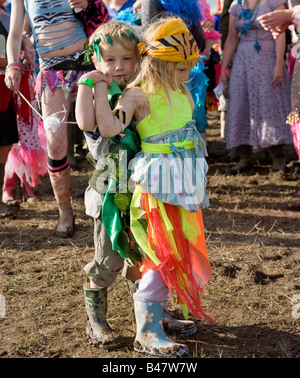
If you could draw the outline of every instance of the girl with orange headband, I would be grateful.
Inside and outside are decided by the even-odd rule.
[[[184,83],[188,80],[190,71],[199,59],[198,46],[187,27],[180,18],[167,18],[152,24],[145,32],[145,40],[138,44],[141,57],[139,73],[123,93],[112,112],[107,100],[107,77],[100,84],[103,88],[94,99],[96,124],[102,137],[112,137],[123,132],[133,119],[141,140],[141,150],[128,165],[132,171],[131,179],[134,189],[130,206],[130,229],[140,248],[143,260],[142,269],[142,277],[138,284],[134,297],[135,313],[137,330],[134,346],[135,351],[162,356],[189,354],[187,346],[169,339],[163,329],[163,318],[167,300],[174,289],[186,319],[190,311],[198,320],[203,317],[212,323],[215,322],[203,311],[199,295],[213,274],[207,255],[201,209],[207,207],[209,203],[205,190],[207,169],[205,144],[196,128],[192,119],[193,109],[193,100]]]

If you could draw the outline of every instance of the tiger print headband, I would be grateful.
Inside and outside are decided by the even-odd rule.
[[[161,60],[176,62],[181,62],[194,59],[199,59],[199,50],[196,42],[188,28],[180,18],[174,18],[161,25],[157,30],[154,36],[154,40],[150,42],[146,45],[142,42],[138,44],[139,51],[142,58],[147,55],[153,56]]]

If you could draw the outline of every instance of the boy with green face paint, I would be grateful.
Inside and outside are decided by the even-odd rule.
[[[107,288],[111,286],[119,273],[123,269],[125,258],[133,265],[137,261],[138,257],[130,247],[129,233],[127,217],[131,195],[129,190],[120,190],[120,181],[119,172],[123,171],[119,164],[122,154],[127,154],[125,164],[140,150],[140,139],[133,126],[128,127],[119,134],[112,138],[108,138],[100,134],[96,124],[94,101],[97,94],[97,84],[103,80],[108,81],[109,85],[107,98],[112,110],[127,83],[133,78],[136,64],[140,61],[137,46],[139,40],[137,32],[125,23],[112,21],[99,27],[90,38],[86,61],[92,61],[97,69],[82,76],[79,82],[76,106],[76,117],[79,127],[84,131],[89,150],[88,158],[95,168],[85,195],[86,213],[94,218],[94,235],[95,255],[93,261],[87,264],[84,269],[89,280],[84,286],[86,308],[88,316],[87,333],[89,339],[92,344],[110,349],[122,346],[122,339],[109,325],[106,320],[107,300]],[[140,277],[138,272],[132,280],[134,281]],[[127,182],[127,172],[123,176]]]

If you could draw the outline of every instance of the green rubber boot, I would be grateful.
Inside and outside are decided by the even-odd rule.
[[[85,302],[87,314],[87,326],[86,330],[89,341],[92,345],[104,348],[110,350],[115,349],[122,346],[122,342],[119,336],[110,326],[106,321],[107,305],[107,288],[90,288],[88,283],[83,286],[85,297]]]

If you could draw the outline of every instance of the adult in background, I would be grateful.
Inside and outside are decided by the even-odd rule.
[[[5,47],[9,29],[10,18],[9,14],[4,6],[5,0],[0,0],[0,218],[4,218],[14,216],[18,213],[18,208],[14,206],[7,206],[2,200],[2,192],[4,180],[5,165],[10,150],[13,144],[18,142],[18,133],[16,115],[14,109],[14,105],[12,93],[6,86],[4,80],[5,69],[7,65],[6,51]]]
[[[262,16],[258,17],[258,20],[265,30],[271,31],[274,39],[277,39],[280,35],[286,31],[289,26],[293,24],[295,26],[298,38],[298,43],[295,43],[295,63],[292,80],[292,91],[291,95],[292,105],[292,110],[288,118],[288,123],[291,124],[291,128],[294,136],[294,144],[300,160],[300,60],[299,47],[300,39],[299,41],[300,23],[300,0],[289,0],[289,9],[283,9],[270,12]],[[296,201],[287,205],[292,210],[300,210],[300,201]]]
[[[219,30],[222,36],[221,39],[221,49],[223,50],[228,33],[229,21],[229,10],[233,0],[224,0],[222,11],[219,23]]]
[[[137,0],[105,0],[111,21],[118,20],[130,23],[135,26],[136,25],[140,25],[141,21],[139,16],[139,12],[141,7],[141,0],[135,1]]]
[[[179,16],[185,20],[189,25],[188,25],[191,32],[196,41],[199,48],[202,51],[204,47],[204,34],[203,29],[199,21],[199,10],[197,6],[197,1],[193,0],[191,1],[181,0],[177,1],[167,0],[142,0],[141,13],[142,28],[144,29],[148,27],[153,20],[162,16],[167,13]]]
[[[107,6],[108,11],[111,19],[117,19],[119,13],[126,10],[127,11],[133,12],[133,7],[135,3],[135,0],[106,0],[105,2]]]
[[[225,84],[227,71],[235,54],[230,75],[228,105],[225,132],[226,145],[228,150],[235,149],[239,159],[238,163],[232,168],[232,173],[234,173],[251,168],[251,159],[252,149],[270,149],[271,156],[273,161],[272,167],[273,171],[284,171],[286,167],[286,160],[283,148],[285,144],[292,144],[292,132],[286,125],[286,118],[291,109],[290,98],[290,83],[287,75],[285,61],[285,37],[283,33],[275,42],[271,33],[264,30],[256,19],[260,16],[273,10],[285,8],[285,0],[264,1],[260,0],[236,0],[231,4],[228,34],[225,44],[220,76],[219,81]]]
[[[71,203],[70,180],[70,170],[67,158],[67,124],[71,103],[75,101],[78,80],[84,72],[94,67],[81,66],[81,58],[86,40],[96,26],[110,19],[105,4],[99,0],[63,0],[55,2],[43,0],[12,0],[12,9],[10,30],[7,45],[8,64],[5,79],[7,86],[15,92],[18,92],[22,74],[19,58],[25,12],[28,17],[39,57],[40,72],[37,78],[36,90],[41,96],[42,113],[47,139],[48,161],[48,168],[50,179],[57,203],[59,212],[59,220],[54,233],[60,237],[72,237],[74,229],[74,216]]]

